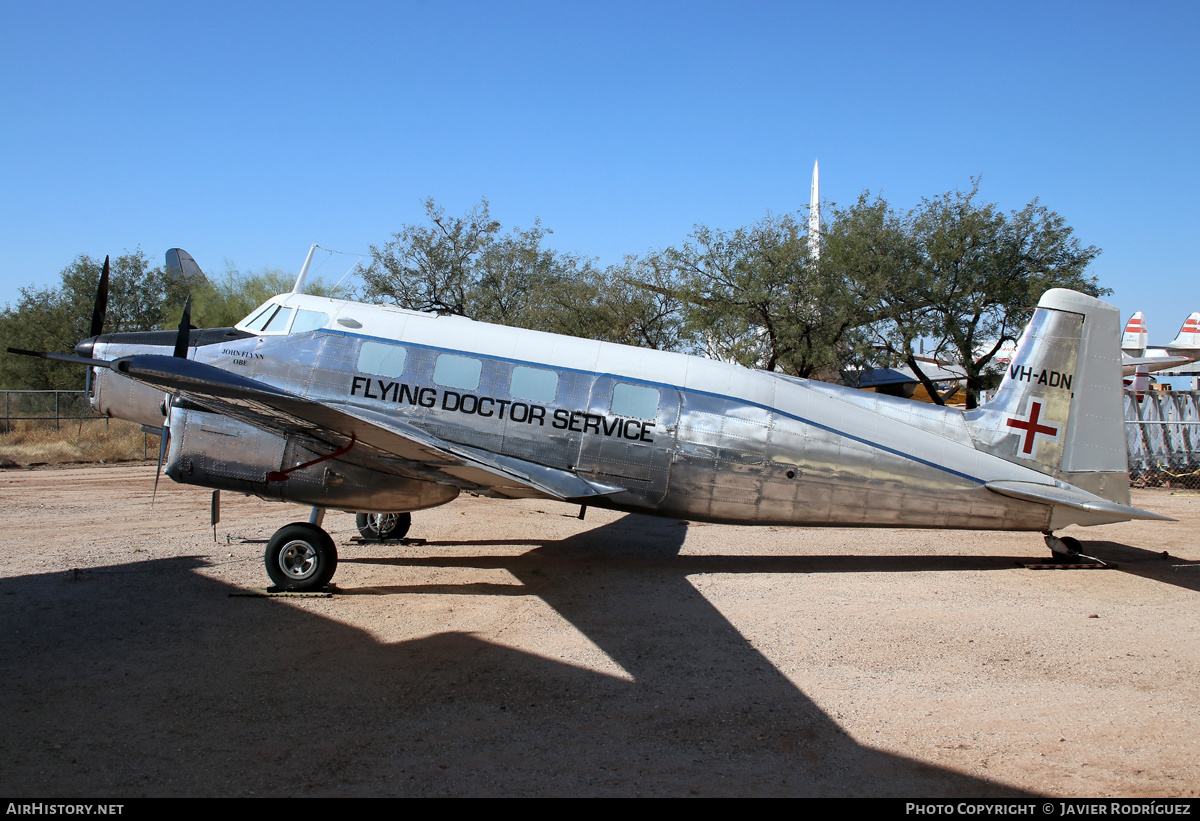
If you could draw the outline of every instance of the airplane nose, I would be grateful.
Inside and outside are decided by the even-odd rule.
[[[74,350],[77,355],[91,358],[93,355],[93,347],[96,341],[96,337],[91,337],[81,341],[75,346]]]

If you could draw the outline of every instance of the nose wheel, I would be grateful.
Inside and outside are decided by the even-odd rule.
[[[322,529],[314,524],[299,522],[280,528],[269,540],[264,558],[268,575],[278,590],[297,592],[321,590],[334,575],[338,560],[336,547],[331,537]]]

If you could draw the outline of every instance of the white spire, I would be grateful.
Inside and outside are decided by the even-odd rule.
[[[820,249],[819,241],[821,228],[820,217],[819,170],[819,162],[815,159],[811,185],[810,208],[808,241],[811,255],[814,261],[819,261]]]

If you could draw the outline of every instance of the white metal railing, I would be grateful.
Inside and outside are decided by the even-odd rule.
[[[1126,391],[1124,396],[1126,425],[1126,441],[1131,476],[1152,472],[1160,472],[1170,477],[1180,478],[1185,475],[1197,475],[1200,463],[1200,391]]]

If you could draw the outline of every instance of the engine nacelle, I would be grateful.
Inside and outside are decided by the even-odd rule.
[[[266,474],[310,461],[326,454],[309,450],[298,436],[278,436],[225,416],[177,406],[171,410],[171,433],[165,473],[176,482],[252,494],[261,498],[350,511],[371,512],[408,512],[442,505],[458,497],[458,489],[426,481],[380,472],[338,459],[329,460],[289,473],[287,480],[266,482]]]
[[[134,422],[160,429],[164,423],[163,409],[165,396],[164,390],[138,382],[107,369],[94,367],[91,402],[94,408],[104,415]]]

